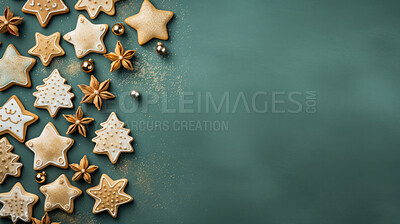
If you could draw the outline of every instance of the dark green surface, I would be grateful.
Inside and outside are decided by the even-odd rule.
[[[213,1],[153,0],[156,7],[173,11],[177,14],[169,25],[170,41],[164,41],[171,55],[165,59],[154,53],[156,39],[143,46],[138,46],[136,31],[127,27],[125,36],[117,37],[108,32],[105,39],[108,51],[113,50],[117,40],[121,40],[126,49],[137,49],[134,72],[121,71],[109,74],[109,61],[99,54],[89,54],[96,62],[96,76],[101,80],[111,78],[111,91],[118,96],[115,100],[106,102],[100,113],[91,105],[83,105],[84,114],[94,117],[97,122],[104,122],[112,110],[133,131],[135,154],[122,154],[117,165],[112,165],[105,156],[92,154],[94,143],[90,142],[99,123],[90,126],[88,139],[73,134],[76,143],[68,154],[69,162],[77,162],[86,153],[90,162],[101,167],[93,176],[96,185],[102,172],[115,179],[124,177],[130,180],[126,192],[134,197],[135,203],[120,207],[118,219],[114,220],[108,214],[94,215],[90,212],[95,201],[85,194],[76,200],[75,213],[71,216],[59,211],[49,213],[53,220],[66,223],[194,223],[343,224],[394,224],[400,219],[400,144],[399,63],[400,50],[399,1],[359,0],[349,1],[339,0],[255,1]],[[58,31],[64,34],[75,28],[78,15],[88,13],[72,9],[76,1],[67,1],[71,13],[54,17],[46,29],[41,28],[36,18],[20,12],[25,0],[2,0],[0,4],[1,11],[7,4],[15,14],[25,17],[19,39],[2,33],[0,55],[8,44],[13,43],[23,56],[35,44],[34,33],[39,32],[48,35]],[[80,60],[76,58],[72,46],[63,40],[62,44],[67,56],[58,58],[46,69],[39,61],[31,73],[33,87],[38,85],[57,67],[71,86],[76,96],[74,103],[76,107],[83,95],[76,85],[89,83],[89,76],[79,70]],[[34,108],[33,88],[12,87],[0,94],[0,106],[12,95],[17,94],[28,110],[40,115],[40,121],[29,127],[27,139],[37,137],[47,122],[52,121],[63,134],[69,124],[60,115],[74,110],[63,110],[52,120],[47,111]],[[21,181],[28,191],[40,195],[40,200],[34,211],[36,217],[42,216],[44,198],[33,178],[33,154],[22,144],[7,135],[24,165],[21,178],[8,178],[0,188],[1,192],[8,191],[16,181]],[[224,121],[229,122],[228,131],[202,131],[152,130],[148,128],[135,128],[135,122],[167,121],[172,123],[179,120]],[[139,11],[141,1],[123,0],[117,4],[117,15],[112,17],[102,13],[93,22],[112,25]],[[185,108],[195,108],[194,112],[165,113],[162,99],[168,103],[168,108],[179,109],[179,95],[184,92],[202,96],[200,109],[197,98]],[[207,111],[205,97],[208,92],[219,102],[225,93],[229,93],[230,99],[229,109]],[[310,114],[305,111],[307,91],[317,91],[317,112]],[[73,171],[50,167],[46,169],[49,182],[65,172],[71,179]],[[269,108],[267,113],[257,113],[251,105],[252,96],[259,91],[267,92],[266,96],[261,94],[254,104],[260,109],[267,100]],[[142,104],[138,107],[128,95],[131,88],[137,88],[143,95]],[[277,110],[286,110],[283,114],[272,110],[273,93],[286,100]],[[304,108],[299,112],[288,112],[297,108],[295,104],[288,102],[288,95],[295,92],[302,93],[294,96]],[[250,107],[249,113],[242,102],[235,110],[236,98],[242,91]],[[84,190],[92,185],[79,182],[73,184]],[[159,101],[145,109],[147,104],[154,102],[154,95],[161,97]]]

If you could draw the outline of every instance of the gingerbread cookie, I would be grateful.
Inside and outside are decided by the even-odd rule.
[[[46,27],[52,17],[52,16],[67,13],[69,12],[69,9],[62,0],[27,0],[27,1],[24,6],[23,5],[22,11],[26,13],[36,15],[37,18],[39,22],[42,27]]]
[[[95,199],[95,204],[93,208],[93,213],[96,214],[101,212],[106,211],[114,218],[116,218],[118,211],[118,207],[123,204],[133,201],[132,197],[124,192],[124,190],[128,182],[128,179],[120,179],[115,181],[111,179],[108,175],[104,174],[101,177],[99,185],[95,187],[87,189],[87,194]]]
[[[86,10],[88,13],[91,19],[95,19],[100,12],[101,11],[109,15],[115,15],[115,3],[119,1],[120,0],[80,0],[76,3],[75,8],[77,10]]]
[[[74,209],[74,199],[81,195],[82,191],[78,188],[71,185],[66,175],[62,174],[53,182],[49,184],[40,187],[40,191],[46,196],[44,210],[47,212],[58,208],[68,213],[72,213]]]
[[[21,163],[17,162],[19,158],[19,156],[10,152],[15,148],[10,144],[7,138],[3,137],[0,141],[0,159],[1,157],[0,166],[0,184],[2,184],[8,175],[10,176],[19,177],[21,173],[21,172],[20,168],[24,165]]]
[[[37,98],[34,104],[35,107],[43,109],[47,109],[53,119],[55,117],[60,108],[73,108],[73,104],[71,100],[75,95],[70,92],[72,86],[65,84],[66,80],[62,77],[57,69],[55,69],[48,78],[42,80],[46,83],[43,85],[35,87],[38,91],[32,94]]]
[[[38,56],[41,60],[44,66],[48,66],[54,57],[65,55],[65,51],[61,48],[60,44],[61,34],[57,32],[49,36],[45,36],[37,32],[35,34],[36,41],[36,45],[27,52],[30,54],[36,56]]]
[[[63,38],[74,46],[77,58],[81,58],[92,52],[95,53],[100,53],[102,54],[106,52],[106,48],[103,39],[108,29],[108,24],[94,24],[90,22],[87,18],[80,14],[77,23],[76,29],[64,35]]]
[[[34,159],[34,170],[40,170],[50,165],[66,169],[68,168],[67,153],[68,149],[74,144],[74,139],[66,137],[60,135],[54,125],[50,121],[45,127],[39,137],[29,140],[24,144],[35,154]]]
[[[16,223],[19,219],[25,222],[30,222],[32,218],[32,211],[33,207],[39,199],[37,195],[30,193],[26,192],[22,185],[18,181],[13,187],[10,192],[0,193],[0,201],[3,205],[0,211],[0,217],[9,217],[13,223]]]
[[[2,59],[0,59],[0,92],[5,90],[13,85],[17,85],[25,87],[31,87],[31,81],[29,76],[29,72],[33,67],[37,61],[34,59],[29,57],[21,56],[17,50],[11,43],[7,48],[4,54]]]
[[[21,102],[17,96],[13,95],[0,109],[0,135],[7,133],[9,134],[21,142],[25,141],[26,134],[26,130],[28,126],[38,120],[38,116],[26,110]]]
[[[130,130],[123,127],[125,124],[119,120],[115,112],[112,112],[106,122],[101,123],[102,129],[96,131],[97,136],[91,140],[96,144],[93,151],[96,154],[107,154],[111,162],[114,164],[116,163],[119,157],[122,152],[133,152],[133,148],[131,144],[133,137],[129,136]]]
[[[128,17],[125,21],[128,25],[137,30],[138,36],[138,41],[141,46],[154,38],[157,38],[163,40],[168,40],[168,35],[167,24],[173,17],[174,13],[170,11],[159,10],[154,7],[150,1],[144,0],[139,13],[130,17]]]

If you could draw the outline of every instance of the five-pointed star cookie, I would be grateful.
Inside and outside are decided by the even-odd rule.
[[[27,52],[30,54],[36,56],[38,56],[41,60],[44,66],[48,66],[54,57],[65,55],[65,51],[61,48],[60,44],[61,34],[57,32],[49,36],[46,36],[36,32],[35,36],[36,40],[36,45]]]
[[[68,168],[67,153],[68,149],[74,144],[74,139],[66,137],[60,135],[54,125],[50,121],[45,127],[39,137],[29,140],[25,144],[30,150],[34,152],[34,170],[40,170],[50,165],[53,165],[64,169]]]
[[[115,13],[115,3],[119,1],[120,0],[80,0],[76,3],[75,8],[77,10],[86,10],[91,18],[91,19],[95,19],[100,12],[100,11],[104,12],[109,15],[114,15]]]
[[[36,15],[36,16],[42,27],[46,27],[52,17],[52,16],[67,13],[69,12],[69,9],[62,0],[28,0],[25,4],[22,9],[23,12]]]
[[[99,53],[103,54],[107,51],[104,43],[103,39],[108,29],[108,24],[94,24],[90,22],[87,18],[80,14],[77,23],[76,29],[64,35],[63,38],[74,46],[77,58],[81,58],[88,54],[92,52],[95,53]]]
[[[22,185],[18,182],[13,187],[10,192],[2,193],[0,195],[0,201],[3,205],[0,211],[0,217],[9,217],[13,223],[16,223],[19,219],[25,222],[30,222],[32,218],[32,209],[34,205],[40,199],[37,195],[30,193],[26,192]]]
[[[32,94],[37,98],[34,104],[34,106],[38,108],[47,109],[53,119],[55,117],[60,108],[73,108],[73,104],[71,100],[74,96],[74,94],[70,92],[72,86],[65,84],[66,79],[62,78],[57,68],[55,69],[48,78],[42,80],[46,83],[43,85],[35,87],[38,91]]]
[[[14,148],[5,137],[0,140],[0,159],[1,157],[0,166],[0,184],[2,184],[8,175],[16,177],[20,176],[21,172],[20,168],[21,168],[23,164],[16,161],[19,159],[19,156],[11,152]]]
[[[95,199],[95,204],[93,208],[93,213],[96,214],[101,212],[106,211],[114,218],[116,218],[118,211],[118,207],[123,204],[133,201],[132,197],[124,192],[124,190],[128,182],[128,179],[121,179],[114,181],[107,175],[103,174],[101,177],[99,185],[95,187],[87,189],[87,194]]]
[[[46,212],[51,211],[58,208],[68,213],[72,213],[74,209],[74,199],[81,195],[82,191],[78,188],[71,185],[66,175],[62,174],[53,182],[49,184],[40,187],[40,190],[46,197],[44,205],[44,209]]]
[[[91,140],[96,143],[96,145],[93,151],[96,154],[107,154],[111,162],[114,164],[116,163],[119,157],[122,152],[133,152],[133,148],[131,144],[133,137],[129,136],[130,130],[123,127],[125,124],[119,120],[115,112],[112,112],[106,122],[101,123],[102,129],[96,131],[97,136]]]
[[[7,133],[9,134],[21,142],[25,141],[26,134],[26,130],[28,126],[38,120],[38,116],[26,110],[21,102],[17,96],[13,95],[0,109],[0,135]]]
[[[174,13],[170,11],[159,10],[154,7],[150,1],[144,0],[139,13],[130,17],[128,17],[125,21],[128,25],[137,30],[138,36],[138,41],[141,46],[154,38],[157,38],[163,40],[167,40],[168,38],[167,24],[171,19],[173,17]]]
[[[13,85],[17,85],[25,87],[31,87],[31,81],[29,76],[29,72],[35,64],[36,60],[29,57],[21,56],[17,50],[11,43],[7,48],[4,54],[2,59],[0,59],[0,92],[5,90]]]

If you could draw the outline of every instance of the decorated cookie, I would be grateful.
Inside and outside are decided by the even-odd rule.
[[[72,86],[64,84],[66,80],[62,77],[57,69],[55,69],[48,78],[42,80],[46,83],[43,85],[35,87],[38,91],[32,94],[37,98],[34,104],[35,107],[43,109],[47,109],[53,119],[55,117],[60,108],[73,108],[73,104],[71,100],[74,96],[74,94],[70,92]]]
[[[62,0],[27,0],[27,1],[24,6],[23,5],[22,11],[26,13],[36,15],[37,18],[39,22],[42,27],[46,27],[52,17],[52,16],[67,13],[69,12],[69,9]]]
[[[0,135],[7,133],[9,134],[21,142],[25,141],[27,127],[31,124],[38,120],[38,116],[26,110],[21,102],[17,96],[13,95],[0,109]]]
[[[4,54],[2,59],[0,59],[0,92],[5,90],[13,85],[17,85],[25,87],[31,87],[31,81],[29,76],[29,72],[33,67],[37,61],[34,59],[29,57],[21,56],[17,50],[11,43],[7,48]]]
[[[115,3],[119,1],[120,0],[80,0],[76,3],[75,8],[77,10],[86,10],[91,18],[91,19],[95,19],[100,12],[101,11],[109,15],[115,15]]]
[[[54,57],[65,55],[65,51],[61,48],[60,44],[61,34],[57,32],[49,36],[46,36],[36,32],[35,36],[36,40],[36,45],[27,52],[30,54],[36,56],[38,56],[41,60],[44,66],[48,66]]]
[[[93,103],[100,112],[102,105],[102,100],[106,100],[110,99],[115,98],[115,96],[109,92],[107,91],[109,87],[110,83],[110,78],[105,81],[101,83],[99,83],[97,79],[92,75],[91,76],[90,86],[84,85],[78,85],[78,86],[85,95],[82,100],[81,103]]]
[[[114,181],[107,175],[103,174],[101,177],[99,185],[95,187],[87,189],[87,194],[95,199],[95,204],[93,208],[93,213],[96,214],[101,212],[106,211],[114,218],[116,218],[118,211],[118,207],[123,204],[133,201],[132,197],[124,192],[124,190],[128,182],[128,179],[121,179]]]
[[[19,158],[19,156],[10,152],[15,148],[10,144],[7,138],[3,137],[0,141],[0,159],[1,157],[0,166],[0,184],[2,184],[8,175],[10,176],[19,177],[21,173],[21,172],[20,168],[24,165],[21,163],[17,162]]]
[[[0,202],[3,206],[0,211],[0,217],[9,217],[14,224],[19,220],[26,222],[30,222],[32,218],[32,211],[33,207],[39,199],[37,195],[30,193],[26,192],[22,185],[18,182],[13,187],[10,192],[0,193]]]
[[[171,19],[173,17],[174,13],[170,11],[159,10],[154,7],[150,1],[144,0],[139,13],[130,17],[128,17],[125,21],[128,25],[137,30],[138,36],[138,41],[141,46],[154,38],[157,38],[163,40],[167,40],[168,38],[167,24]]]
[[[125,124],[119,120],[115,112],[112,112],[106,122],[101,123],[102,129],[96,131],[97,136],[91,140],[96,143],[95,147],[93,151],[96,154],[107,154],[111,162],[114,164],[116,163],[121,153],[125,152],[127,153],[133,152],[133,148],[131,144],[133,137],[129,136],[130,130],[123,127]]]
[[[80,14],[77,24],[76,29],[64,35],[63,38],[68,42],[74,45],[77,58],[81,58],[92,52],[95,53],[100,53],[102,54],[106,52],[106,48],[103,39],[108,29],[108,24],[92,24],[87,18]]]
[[[44,205],[44,209],[46,212],[51,211],[58,208],[68,213],[72,213],[74,209],[74,199],[81,195],[82,191],[78,188],[71,185],[66,175],[62,174],[53,182],[49,184],[40,187],[40,190],[46,197]]]
[[[68,149],[74,144],[74,139],[66,137],[60,135],[54,125],[50,121],[45,127],[39,137],[29,140],[24,144],[35,154],[34,159],[34,170],[40,170],[50,165],[66,169],[68,168],[67,153]]]

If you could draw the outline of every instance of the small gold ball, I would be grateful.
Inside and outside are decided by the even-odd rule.
[[[165,55],[167,53],[166,48],[161,42],[158,42],[156,48],[155,47],[156,52],[160,55]]]
[[[81,69],[85,72],[88,73],[92,72],[94,69],[94,63],[92,59],[87,60],[83,61],[81,65]]]
[[[46,175],[47,175],[45,171],[40,172],[36,173],[35,178],[36,182],[42,184],[40,183],[44,183],[46,179]]]
[[[115,35],[119,36],[124,34],[125,29],[123,24],[121,23],[117,23],[112,26],[112,31]]]

